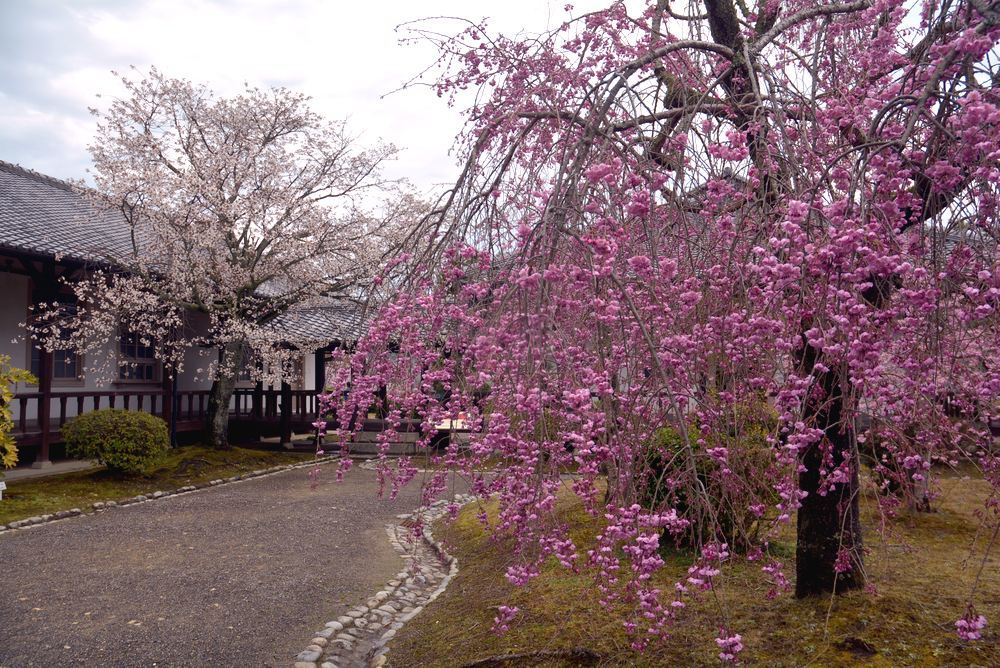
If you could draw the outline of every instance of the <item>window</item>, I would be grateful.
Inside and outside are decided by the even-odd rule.
[[[243,388],[254,387],[256,383],[255,374],[258,362],[251,349],[245,347],[243,353],[243,361],[236,375],[236,385]]]
[[[254,370],[252,367],[252,362],[245,359],[237,374],[236,382],[239,384],[247,384],[251,385],[255,383],[253,375]]]
[[[160,362],[156,359],[154,346],[151,340],[134,332],[125,332],[120,336],[119,353],[119,381],[126,382],[158,382],[160,377]]]
[[[64,384],[82,381],[83,367],[82,355],[70,348],[53,350],[52,381]],[[42,349],[33,342],[30,342],[30,371],[38,379],[41,375],[41,365]],[[76,304],[68,303],[61,303],[59,311],[67,317],[73,317],[76,312]],[[71,331],[67,329],[60,329],[60,340],[70,341]]]
[[[72,350],[55,350],[53,354],[53,363],[52,376],[53,380],[75,381],[82,379],[82,360],[80,354]],[[38,378],[41,373],[41,348],[31,345],[31,373]]]

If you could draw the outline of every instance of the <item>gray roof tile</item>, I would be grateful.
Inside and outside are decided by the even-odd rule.
[[[0,160],[0,245],[17,250],[45,255],[60,256],[91,262],[105,261],[115,257],[123,257],[131,252],[130,229],[120,212],[98,209],[70,184]]]
[[[285,332],[294,337],[305,338],[314,341],[330,342],[334,341],[353,342],[360,338],[365,329],[364,307],[351,301],[330,299],[327,303],[296,308],[284,314],[271,323],[271,327],[278,332]]]
[[[19,251],[91,262],[113,262],[114,258],[124,258],[132,253],[130,227],[119,212],[99,209],[92,204],[71,184],[0,160],[0,246]],[[295,308],[269,324],[275,330],[315,341],[357,341],[363,330],[362,306],[347,300],[329,299],[306,307]]]

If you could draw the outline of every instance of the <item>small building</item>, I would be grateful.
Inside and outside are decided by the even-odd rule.
[[[113,407],[145,411],[164,417],[175,433],[200,431],[205,423],[211,379],[197,373],[217,351],[196,347],[185,352],[184,370],[173,377],[165,373],[152,347],[143,345],[135,332],[121,331],[104,352],[113,362],[112,374],[89,373],[85,357],[72,349],[48,352],[32,344],[23,326],[32,316],[32,304],[64,302],[72,309],[72,284],[96,269],[109,266],[109,258],[131,250],[129,226],[116,213],[95,209],[71,184],[0,160],[0,354],[8,355],[13,366],[28,369],[40,380],[37,386],[18,385],[12,407],[22,464],[34,457],[34,466],[46,466],[61,441],[60,427],[77,415],[100,408]],[[236,439],[256,440],[276,436],[282,442],[290,442],[294,433],[309,433],[316,416],[316,393],[323,386],[330,352],[345,342],[356,341],[362,326],[359,309],[351,302],[331,300],[327,304],[291,311],[271,325],[286,331],[308,332],[310,340],[326,342],[319,350],[298,351],[293,377],[279,387],[265,387],[242,376],[230,406],[231,432]]]

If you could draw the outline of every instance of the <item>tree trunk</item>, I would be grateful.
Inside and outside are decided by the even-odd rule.
[[[244,356],[243,347],[240,343],[229,342],[219,352],[220,358],[218,374],[212,385],[208,405],[208,413],[207,438],[211,446],[218,449],[227,449],[231,447],[228,440],[229,406],[235,387],[237,375],[242,365]]]
[[[833,592],[839,593],[863,587],[865,583],[862,534],[860,515],[860,456],[853,439],[854,421],[857,411],[857,401],[848,378],[840,369],[833,368],[816,375],[822,396],[807,399],[805,421],[825,431],[822,442],[814,444],[800,455],[799,491],[805,493],[797,515],[796,576],[796,596],[800,598]],[[899,284],[895,276],[887,278],[873,277],[871,286],[862,293],[863,299],[875,309],[881,309]],[[849,481],[829,487],[823,497],[819,494],[824,453],[827,445],[831,456],[828,471],[849,461]],[[804,375],[813,373],[822,353],[808,344],[805,332],[812,323],[804,320],[799,353],[799,374]],[[838,557],[843,553],[845,558],[838,565]]]
[[[930,500],[930,470],[922,472],[922,480],[912,482],[912,495],[910,501],[910,507],[912,511],[929,513],[933,511]]]
[[[807,407],[807,423],[811,422],[824,431],[823,442],[813,444],[800,455],[799,491],[806,493],[797,514],[796,575],[796,596],[800,598],[833,592],[839,593],[864,587],[863,552],[860,510],[859,456],[851,438],[852,428],[845,419],[844,403],[850,396],[847,379],[834,369],[819,375],[818,380],[824,396],[814,399]],[[850,473],[848,482],[829,486],[824,496],[820,494],[822,479],[820,473],[826,451],[830,457],[825,464],[829,472],[847,461]],[[815,361],[814,349],[807,348],[805,356],[810,369]],[[848,421],[855,411],[847,411]]]

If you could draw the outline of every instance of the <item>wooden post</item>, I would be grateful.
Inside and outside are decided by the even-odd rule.
[[[253,389],[251,414],[253,418],[259,420],[263,418],[264,414],[264,409],[263,402],[264,398],[263,389],[263,384],[261,381],[257,381]]]
[[[40,351],[39,388],[41,395],[37,412],[41,434],[39,449],[31,468],[43,468],[51,466],[50,455],[50,449],[51,387],[53,371],[53,353],[42,347]]]
[[[314,388],[317,393],[323,392],[325,390],[326,370],[326,348],[315,351],[315,381]]]
[[[48,351],[43,344],[40,348],[39,383],[39,391],[41,395],[37,412],[40,430],[40,441],[39,450],[32,465],[33,468],[43,468],[51,465],[49,448],[50,449],[51,392],[53,372],[53,353]],[[55,274],[55,265],[47,262],[40,272],[33,275],[34,286],[32,293],[33,303],[55,303],[58,298],[58,285]]]
[[[316,394],[313,395],[314,417],[320,419],[319,408],[320,404],[318,394],[325,392],[326,368],[326,348],[322,348],[314,352],[314,371],[315,375],[314,388]],[[320,450],[322,446],[322,440],[318,426],[314,431],[314,436],[316,449]]]
[[[175,400],[175,380],[171,374],[164,372],[163,375],[162,387],[163,391],[161,407],[161,414],[163,419],[167,424],[170,435],[170,443],[171,447],[176,447]]]
[[[281,384],[280,429],[280,444],[290,443],[292,439],[292,396],[291,387],[289,383],[283,381]]]
[[[380,385],[377,396],[379,401],[376,405],[376,413],[378,418],[383,419],[385,418],[389,411],[389,407],[387,389],[387,385]]]

